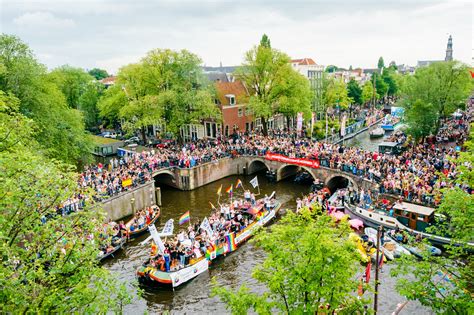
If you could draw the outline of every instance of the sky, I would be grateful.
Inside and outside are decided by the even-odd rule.
[[[0,32],[18,36],[31,47],[39,61],[51,68],[66,64],[87,69],[98,67],[115,74],[121,66],[138,61],[149,51],[156,48],[186,49],[198,55],[206,66],[237,65],[241,63],[245,52],[258,43],[263,33],[270,37],[272,46],[286,53],[292,58],[312,58],[317,64],[371,68],[376,67],[378,58],[382,55],[387,65],[392,59],[398,64],[416,65],[417,60],[439,60],[444,58],[448,35],[453,35],[453,54],[455,59],[472,64],[473,26],[473,6],[470,1],[442,0],[423,1],[417,0],[403,0],[395,1],[373,0],[358,1],[346,0],[321,1],[273,0],[202,1],[116,0],[0,0]]]

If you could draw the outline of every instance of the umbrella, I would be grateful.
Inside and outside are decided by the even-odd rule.
[[[342,217],[343,219],[346,215],[342,212],[340,211],[336,211],[332,213],[331,212],[331,216],[334,218],[338,221],[342,220]]]
[[[352,219],[348,221],[351,227],[357,229],[357,230],[363,227],[364,226],[363,222],[359,219]]]

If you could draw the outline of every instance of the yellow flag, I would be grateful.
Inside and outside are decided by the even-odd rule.
[[[219,195],[221,195],[222,185],[222,183],[217,192],[217,195],[221,196]]]

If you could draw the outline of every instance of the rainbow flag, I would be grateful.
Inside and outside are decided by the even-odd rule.
[[[225,191],[228,193],[232,195],[233,191],[233,186],[231,183],[231,186]]]
[[[243,187],[242,184],[241,180],[239,178],[237,181],[236,188]]]
[[[227,252],[232,252],[236,250],[237,248],[236,243],[235,245],[235,240],[234,233],[231,233],[226,236]]]
[[[185,212],[179,219],[179,225],[181,225],[190,221],[190,215],[189,211]]]

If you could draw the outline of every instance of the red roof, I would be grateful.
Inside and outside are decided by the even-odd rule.
[[[236,99],[236,104],[245,104],[248,100],[248,92],[244,85],[241,81],[237,81],[233,82],[216,82],[215,85],[217,92],[217,96],[219,100],[221,105],[230,105],[230,101],[226,95],[234,95]]]
[[[294,59],[290,61],[293,63],[298,63],[298,65],[316,65],[315,61],[313,59],[309,58],[305,58],[301,59]]]
[[[111,77],[107,77],[99,81],[102,83],[106,85],[109,84],[114,84],[116,79],[116,77],[114,76],[109,76]]]

